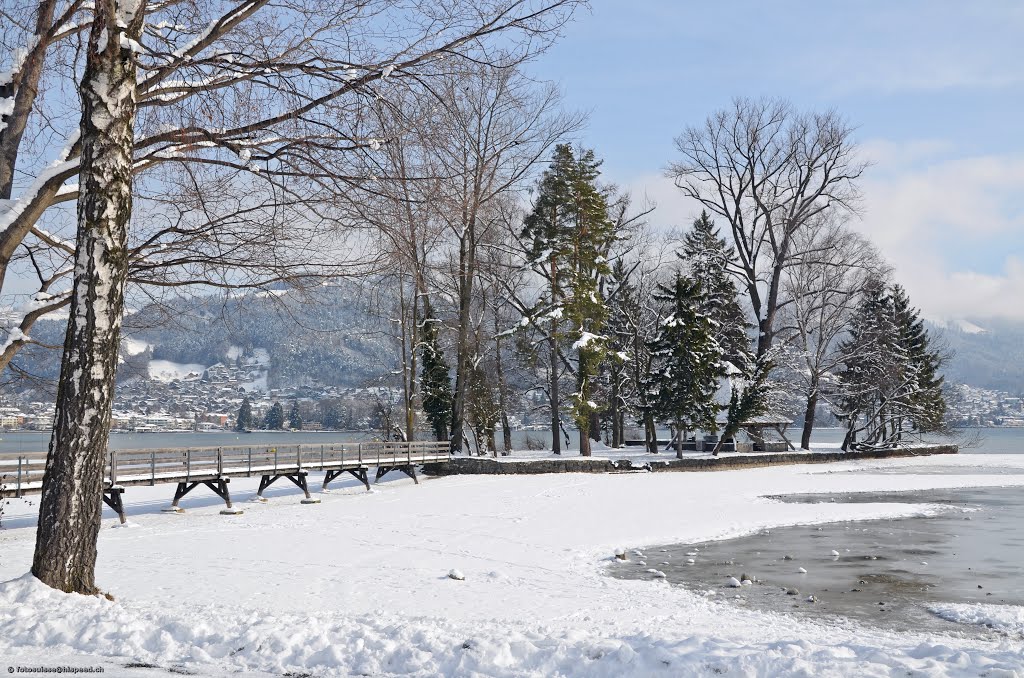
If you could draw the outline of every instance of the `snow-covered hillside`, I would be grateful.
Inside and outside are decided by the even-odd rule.
[[[197,363],[189,363],[183,364],[165,360],[149,360],[149,378],[156,381],[167,382],[176,380],[199,379],[202,375],[207,366]]]

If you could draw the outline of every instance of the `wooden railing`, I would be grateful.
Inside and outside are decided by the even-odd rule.
[[[109,451],[104,474],[106,488],[167,483],[186,483],[203,482],[223,478],[260,476],[287,477],[312,471],[357,471],[376,467],[380,476],[380,469],[407,469],[423,463],[445,462],[449,460],[449,443],[432,442],[373,442],[314,445],[236,446],[123,450]],[[46,452],[0,453],[0,497],[16,497],[40,492],[46,461]]]

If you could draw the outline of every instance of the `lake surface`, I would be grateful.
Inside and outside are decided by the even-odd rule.
[[[246,434],[229,431],[212,432],[179,432],[115,433],[110,436],[109,449],[149,449],[154,448],[282,444],[323,444],[368,441],[380,438],[375,432],[316,432],[310,431],[288,432],[254,431]],[[1024,428],[987,428],[983,429],[965,429],[953,443],[962,445],[961,453],[1024,453]],[[47,450],[49,442],[50,432],[24,431],[0,432],[0,452],[23,452]],[[527,436],[550,448],[550,433],[545,431],[513,431],[513,444],[515,449],[525,449]],[[844,430],[823,428],[816,431],[812,442],[822,444],[837,444],[842,442]],[[578,432],[571,431],[571,450],[578,450]],[[668,431],[660,431],[659,437],[668,437]]]
[[[1019,583],[1024,575],[1024,489],[1018,488],[974,488],[897,493],[833,495],[800,495],[777,498],[789,502],[883,502],[940,504],[948,508],[937,516],[837,523],[779,528],[738,539],[694,544],[651,547],[630,555],[630,561],[613,565],[611,575],[627,579],[651,579],[650,568],[661,570],[669,582],[752,608],[817,617],[840,616],[900,631],[929,630],[1024,639],[1024,607],[1024,590]],[[976,619],[969,624],[947,619],[949,604],[1005,606],[991,609],[1012,619],[1011,624],[992,628]],[[729,577],[750,579],[753,584],[736,588],[729,586]]]

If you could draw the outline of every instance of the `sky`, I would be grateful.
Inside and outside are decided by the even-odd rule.
[[[865,203],[852,226],[874,240],[895,268],[895,275],[927,317],[937,320],[1003,318],[1024,321],[1024,73],[1024,4],[1015,0],[809,2],[796,0],[707,2],[660,0],[593,0],[591,11],[579,14],[558,43],[532,66],[537,76],[560,83],[567,107],[589,113],[589,124],[578,140],[604,158],[604,177],[659,205],[649,221],[656,227],[688,226],[697,208],[684,200],[662,171],[677,156],[672,140],[688,125],[696,125],[737,96],[784,97],[803,110],[836,110],[856,128],[856,142],[872,166],[861,181]]]

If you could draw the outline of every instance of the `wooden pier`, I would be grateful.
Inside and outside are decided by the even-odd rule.
[[[102,499],[125,522],[122,497],[127,487],[175,483],[177,487],[168,511],[181,512],[179,501],[197,487],[203,486],[215,492],[226,503],[225,514],[240,513],[232,504],[228,486],[232,477],[261,477],[256,499],[263,500],[263,492],[277,480],[286,479],[301,489],[305,495],[303,503],[319,503],[309,492],[307,477],[310,471],[324,471],[323,490],[340,475],[349,474],[360,480],[369,491],[369,468],[376,468],[375,482],[392,470],[408,474],[418,484],[416,465],[442,463],[450,461],[449,442],[426,442],[381,442],[316,445],[242,446],[124,450],[110,451],[107,456]],[[0,498],[18,497],[41,492],[47,452],[22,453],[0,453]]]

